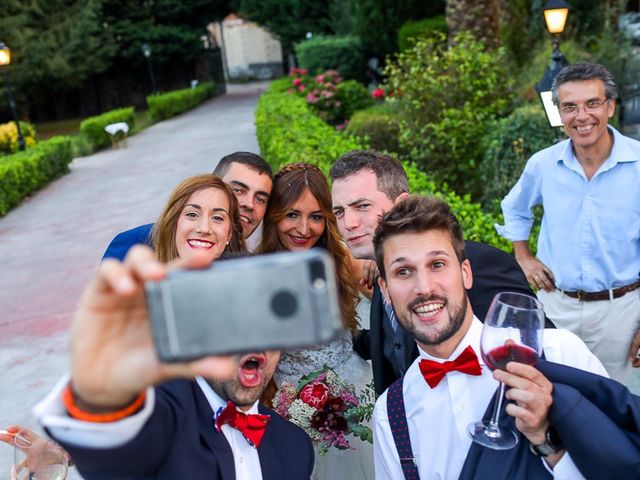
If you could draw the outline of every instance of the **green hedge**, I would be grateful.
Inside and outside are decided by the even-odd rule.
[[[337,84],[336,97],[341,103],[341,116],[346,119],[350,119],[356,111],[370,107],[374,102],[367,88],[361,83],[355,80],[347,80]]]
[[[364,137],[372,149],[380,151],[393,152],[398,152],[399,148],[398,136],[400,131],[399,120],[390,104],[382,103],[364,110],[360,110],[353,115],[350,120],[347,129],[348,132],[359,137]]]
[[[53,179],[70,171],[68,166],[72,159],[71,140],[67,137],[57,136],[45,141],[41,142],[22,152],[0,158],[0,210],[0,215],[4,215],[13,207],[19,204],[23,198],[45,185]]]
[[[308,162],[316,165],[327,174],[334,160],[346,152],[356,149],[366,148],[366,145],[353,137],[342,134],[316,116],[304,100],[294,95],[269,90],[259,98],[255,116],[258,142],[260,146],[261,154],[272,166],[276,170],[285,164],[293,162]]]
[[[342,77],[349,79],[363,79],[366,68],[366,62],[361,41],[357,36],[316,36],[311,39],[303,41],[295,45],[295,50],[298,61],[300,67],[308,70],[310,75],[314,75],[327,70],[337,70]]]
[[[157,121],[170,118],[195,107],[212,97],[215,89],[213,82],[208,82],[197,86],[196,88],[189,88],[158,94],[151,95],[147,97],[147,102],[149,109],[149,114],[153,121]]]
[[[262,156],[277,170],[283,165],[292,162],[307,162],[317,165],[326,175],[335,160],[350,150],[370,148],[366,141],[337,131],[314,115],[303,99],[293,95],[279,92],[276,84],[274,89],[270,89],[260,97],[255,116],[257,135]],[[415,193],[435,195],[447,201],[460,220],[466,238],[494,245],[507,251],[511,251],[511,244],[496,233],[493,224],[502,220],[496,215],[483,213],[479,204],[471,202],[469,195],[462,197],[444,187],[438,187],[435,182],[413,164],[404,164],[408,174],[411,191]]]
[[[553,145],[556,137],[554,130],[550,127],[541,104],[537,103],[523,106],[516,109],[508,116],[495,122],[489,129],[487,134],[483,139],[484,159],[479,168],[478,172],[483,188],[482,202],[486,209],[496,208],[496,204],[509,192],[520,176],[529,157],[538,151]]]
[[[444,15],[437,16],[425,19],[405,22],[399,29],[397,34],[399,50],[402,51],[409,49],[415,44],[416,38],[436,32],[440,32],[446,35],[448,31],[446,19]]]
[[[108,146],[110,143],[109,135],[105,132],[104,128],[108,125],[115,123],[126,122],[131,130],[135,124],[134,107],[125,107],[109,111],[97,116],[90,117],[82,121],[80,125],[80,131],[91,144],[94,150]]]

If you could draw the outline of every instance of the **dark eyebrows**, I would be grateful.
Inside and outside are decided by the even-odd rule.
[[[230,182],[229,180],[229,185],[238,187],[248,191],[250,191],[250,187],[246,184],[237,180],[231,180]],[[270,195],[268,192],[264,191],[258,191],[254,194],[256,195],[260,195],[264,196],[268,198]]]
[[[369,202],[370,202],[370,200],[364,197],[357,199],[347,204],[347,206],[356,206],[356,205],[366,201]]]
[[[428,257],[436,257],[440,256],[451,257],[451,255],[447,252],[443,250],[434,250],[427,253]],[[410,262],[411,260],[406,257],[403,256],[395,258],[388,264],[391,266],[396,263]]]
[[[358,206],[357,205],[363,202],[370,202],[372,201],[366,198],[362,197],[361,197],[347,204],[348,207]],[[335,205],[331,207],[334,212],[337,210],[343,209],[345,208],[341,205]]]
[[[242,188],[246,190],[249,190],[249,186],[239,181],[235,180],[231,180],[229,183],[230,185],[235,186]]]
[[[200,205],[196,204],[188,204],[184,206],[186,207],[184,208],[190,207],[201,211],[202,209],[202,207]],[[217,212],[223,212],[229,215],[229,213],[225,208],[219,207],[215,207],[217,208],[213,208],[212,211]]]

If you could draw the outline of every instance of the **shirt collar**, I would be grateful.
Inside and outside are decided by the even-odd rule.
[[[627,137],[624,136],[613,127],[608,124],[608,129],[613,135],[613,143],[611,153],[599,170],[604,171],[613,168],[617,163],[628,162],[632,162],[640,160],[638,156],[637,149],[632,149],[628,141]],[[557,163],[564,163],[567,167],[579,171],[583,171],[573,151],[572,142],[569,138],[559,144],[560,149]]]
[[[435,357],[427,353],[419,345],[418,348],[420,358],[434,361],[439,363],[456,359],[462,352],[465,349],[470,345],[478,357],[479,362],[482,367],[485,363],[480,354],[480,341],[483,325],[478,318],[474,316],[471,324],[467,332],[449,358],[445,359]]]
[[[228,402],[220,397],[211,387],[203,377],[196,377],[196,381],[204,394],[211,407],[213,412],[216,413],[222,408],[226,407]],[[258,408],[258,401],[256,401],[249,410],[242,413],[251,414],[255,414],[259,413]],[[236,405],[236,409],[240,410]]]

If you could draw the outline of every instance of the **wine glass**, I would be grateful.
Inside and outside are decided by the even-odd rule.
[[[487,313],[481,336],[480,348],[483,360],[490,370],[506,368],[507,363],[513,361],[530,365],[535,365],[541,353],[544,322],[544,312],[541,304],[536,298],[519,293],[503,292],[495,296]],[[467,430],[474,442],[489,448],[500,450],[513,448],[518,442],[518,437],[512,429],[499,426],[498,418],[502,408],[505,387],[501,381],[497,399],[495,403],[491,420],[472,423]]]
[[[14,446],[13,453],[13,466],[10,476],[11,480],[24,480],[28,479],[47,480],[63,480],[67,478],[68,464],[68,458],[66,452],[57,444],[42,437],[27,429],[23,429],[15,433],[13,441]]]

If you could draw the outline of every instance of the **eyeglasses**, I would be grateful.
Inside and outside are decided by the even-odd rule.
[[[581,108],[584,109],[585,113],[592,113],[597,111],[597,110],[610,100],[607,98],[602,100],[594,99],[590,100],[586,102],[582,105],[570,104],[564,104],[559,107],[560,112],[566,117],[571,117],[576,116]]]

